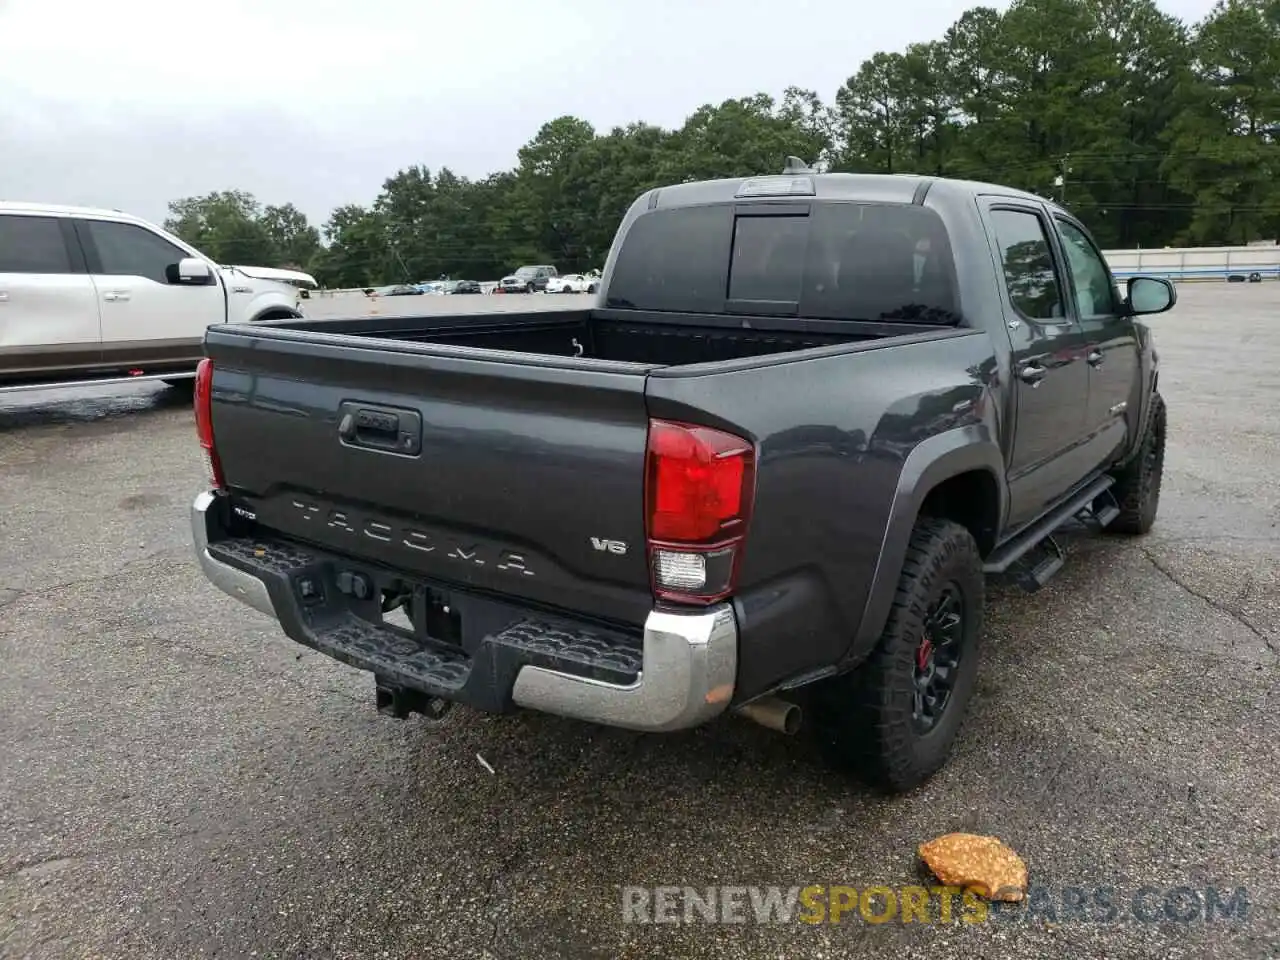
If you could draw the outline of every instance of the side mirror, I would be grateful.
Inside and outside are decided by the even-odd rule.
[[[215,281],[213,271],[207,262],[198,258],[184,258],[176,263],[168,265],[165,270],[167,283],[177,285],[212,285]]]
[[[1163,313],[1171,309],[1177,302],[1176,286],[1170,281],[1161,277],[1135,276],[1127,280],[1127,304],[1131,315],[1143,315]]]

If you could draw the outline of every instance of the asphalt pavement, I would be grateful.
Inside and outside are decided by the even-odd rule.
[[[1280,926],[1275,874],[1280,864],[1280,699],[1275,692],[1280,656],[1280,285],[1184,285],[1176,311],[1154,319],[1170,426],[1164,491],[1157,528],[1144,539],[1072,534],[1068,567],[1038,595],[993,587],[980,689],[953,762],[916,794],[885,799],[830,769],[813,747],[733,718],[669,737],[625,733],[534,714],[491,717],[457,709],[439,726],[378,716],[370,677],[291,644],[270,620],[215,592],[192,558],[187,508],[204,483],[188,399],[156,385],[0,397],[0,956],[41,958],[312,957],[605,958],[636,957],[1167,958],[1277,956]],[[915,846],[952,829],[995,834],[1025,857],[1039,900],[977,923],[871,923],[855,909],[839,923],[623,923],[624,886],[920,885]],[[447,309],[455,298],[411,298]]]

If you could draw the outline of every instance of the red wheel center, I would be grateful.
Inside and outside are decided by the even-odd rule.
[[[933,649],[933,645],[931,640],[927,635],[922,638],[917,650],[917,666],[919,670],[924,671],[928,669],[932,657]]]

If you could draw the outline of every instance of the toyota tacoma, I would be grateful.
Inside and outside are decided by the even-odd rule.
[[[946,762],[974,689],[983,624],[985,576],[1006,574],[1035,590],[1064,563],[1054,532],[1073,520],[1127,536],[1146,533],[1157,513],[1167,424],[1151,333],[1139,316],[1168,311],[1177,295],[1167,279],[1133,276],[1121,291],[1087,228],[1060,205],[1002,186],[929,177],[816,173],[793,161],[783,175],[672,184],[640,195],[621,221],[593,304],[577,309],[481,316],[385,317],[222,324],[209,329],[196,389],[196,422],[211,481],[192,506],[195,549],[206,576],[220,589],[276,620],[292,640],[372,674],[377,708],[392,716],[439,716],[455,702],[492,712],[526,708],[639,731],[680,731],[732,712],[790,734],[802,726],[885,789],[902,792],[924,781]]]

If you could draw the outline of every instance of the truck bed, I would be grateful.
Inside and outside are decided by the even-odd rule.
[[[409,581],[454,591],[454,606],[466,593],[637,630],[654,606],[646,549],[646,449],[651,419],[704,424],[762,443],[766,462],[779,438],[797,449],[857,448],[846,421],[870,418],[860,433],[869,437],[883,411],[863,370],[930,369],[955,362],[954,338],[973,339],[972,329],[765,318],[646,316],[638,311],[591,309],[503,314],[281,321],[213,326],[205,336],[212,366],[212,429],[234,508],[254,524],[248,536],[271,536],[399,571]],[[820,382],[833,409],[818,414],[792,408]],[[767,522],[754,534],[758,561],[779,549]],[[789,471],[782,466],[760,480],[762,503]],[[463,633],[491,627],[473,617]],[[768,504],[772,517],[786,518],[785,508]],[[808,349],[802,368],[788,361]]]
[[[954,325],[817,320],[775,317],[665,314],[599,309],[512,313],[283,321],[269,326],[308,332],[521,353],[549,357],[573,357],[656,366],[677,366],[759,356],[950,329]]]

